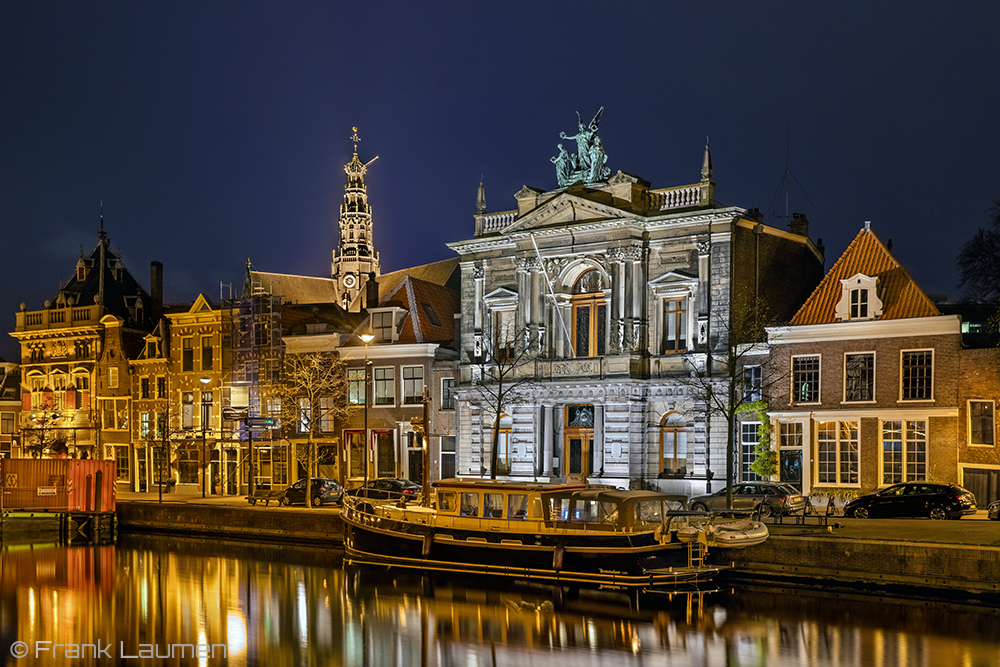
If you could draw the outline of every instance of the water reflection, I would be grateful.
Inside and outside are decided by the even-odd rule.
[[[650,604],[588,593],[555,595],[551,589],[506,583],[494,588],[393,570],[341,567],[339,555],[328,550],[225,544],[169,538],[125,536],[117,546],[71,547],[48,545],[5,547],[0,554],[0,664],[104,664],[167,665],[574,665],[872,665],[880,667],[911,665],[1000,665],[1000,621],[996,609],[892,600],[811,591],[747,588],[716,594],[679,595]],[[106,647],[97,659],[84,648],[81,661],[54,645]],[[9,655],[14,642],[25,642],[31,657],[15,662]],[[207,656],[214,644],[216,657],[196,657],[196,646]]]

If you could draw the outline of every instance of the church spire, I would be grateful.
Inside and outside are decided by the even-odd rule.
[[[353,156],[344,168],[347,178],[344,200],[340,207],[338,248],[334,250],[330,276],[336,281],[339,301],[342,306],[349,309],[357,300],[358,295],[364,292],[364,286],[370,274],[380,275],[379,254],[374,250],[371,206],[367,203],[367,191],[364,179],[367,169],[378,157],[364,163],[360,161],[357,150],[360,139],[356,127],[352,127]]]

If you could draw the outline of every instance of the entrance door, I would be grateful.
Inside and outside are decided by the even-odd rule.
[[[256,481],[256,488],[271,488],[272,476],[271,447],[261,447],[257,449],[258,462],[258,475]]]
[[[594,471],[593,452],[593,441],[594,409],[593,405],[566,405],[565,420],[563,459],[563,474],[569,481],[584,481]]]
[[[802,456],[802,449],[781,450],[780,455],[780,478],[782,482],[788,483],[794,485],[801,490],[802,482],[802,472],[801,468]]]
[[[226,469],[225,481],[226,493],[229,495],[238,495],[238,452],[234,449],[225,449],[225,471]]]
[[[566,461],[564,467],[564,474],[567,479],[573,481],[585,481],[593,469],[593,437],[591,433],[567,433],[565,442]]]

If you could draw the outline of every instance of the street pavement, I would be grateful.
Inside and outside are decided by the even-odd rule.
[[[266,506],[263,500],[252,506],[247,500],[245,495],[221,495],[209,494],[204,497],[199,494],[190,494],[168,493],[164,492],[162,496],[162,503],[206,505],[217,506],[235,506],[253,509],[266,507],[272,509],[279,508],[289,511],[301,511],[306,509],[304,505],[294,505],[286,507],[272,499]],[[157,490],[145,492],[128,492],[118,491],[116,495],[117,502],[133,502],[154,503],[161,502],[160,496]],[[339,507],[335,505],[325,505],[314,509],[324,511],[339,511]]]

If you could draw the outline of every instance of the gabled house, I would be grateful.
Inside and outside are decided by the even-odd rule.
[[[801,484],[805,494],[851,495],[901,481],[959,482],[959,397],[962,357],[962,326],[958,315],[943,315],[866,224],[787,325],[772,328],[767,332],[771,358],[768,370],[778,379],[771,382],[770,411],[779,458],[780,480]]]
[[[19,420],[22,405],[21,398],[20,370],[18,365],[0,359],[0,458],[9,458],[21,456],[17,424]]]

